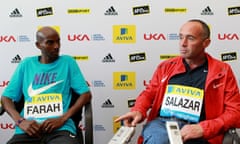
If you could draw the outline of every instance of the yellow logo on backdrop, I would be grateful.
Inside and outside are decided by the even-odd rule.
[[[165,13],[186,13],[187,11],[187,9],[185,8],[166,8],[164,9]]]
[[[74,56],[72,57],[76,60],[89,60],[89,57],[87,56]]]
[[[160,55],[160,60],[164,60],[176,57],[177,56],[179,55],[175,54],[177,55],[171,54],[167,55]]]
[[[118,116],[114,116],[113,119],[113,133],[115,134],[122,125],[121,121],[119,122],[114,122],[116,118],[117,120]]]
[[[135,89],[136,82],[135,81],[135,72],[114,72],[113,75],[113,89],[118,89],[116,90],[125,89]]]
[[[59,35],[60,33],[60,26],[49,26],[51,27],[57,31]],[[38,28],[38,30],[44,26],[38,26],[37,30]]]
[[[90,9],[88,8],[70,8],[72,9],[68,9],[67,13],[70,14],[90,14]]]
[[[136,41],[136,26],[134,25],[114,25],[113,28],[113,43],[135,43]]]

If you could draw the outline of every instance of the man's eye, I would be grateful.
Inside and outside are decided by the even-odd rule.
[[[47,41],[48,46],[49,45],[51,45],[55,42],[53,41]]]
[[[189,40],[194,40],[194,37],[188,37]]]

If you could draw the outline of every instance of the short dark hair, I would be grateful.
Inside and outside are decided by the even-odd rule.
[[[199,19],[192,19],[187,22],[197,22],[201,24],[203,29],[203,39],[211,38],[210,37],[210,29],[208,25],[206,24],[207,23]]]

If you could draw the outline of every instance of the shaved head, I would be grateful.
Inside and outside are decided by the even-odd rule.
[[[202,31],[202,35],[203,39],[210,38],[210,31],[209,27],[204,21],[197,19],[192,19],[187,22],[196,22],[200,24],[201,24],[203,30]]]
[[[41,28],[37,31],[36,36],[36,38],[37,42],[41,42],[46,38],[52,35],[56,35],[57,34],[58,36],[58,32],[53,28],[49,26],[46,26]]]

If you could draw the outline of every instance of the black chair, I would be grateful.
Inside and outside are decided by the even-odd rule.
[[[79,143],[86,144],[93,144],[93,129],[92,106],[91,102],[90,102],[86,104],[85,105],[85,106],[75,114],[70,118],[72,118],[74,122],[76,127],[77,127],[77,132],[79,139]],[[17,110],[18,111],[20,112],[24,106],[24,97],[23,95],[20,101],[16,103],[16,102],[14,103]],[[75,103],[79,95],[76,93],[72,91],[72,97],[70,105],[71,106]],[[80,121],[82,121],[85,123],[83,124],[85,129],[83,133],[82,129],[79,126]],[[3,107],[0,106],[0,115],[1,115],[5,112],[3,108]],[[83,112],[85,113],[82,113]]]
[[[224,139],[222,144],[240,144],[240,138],[237,132],[236,128],[233,128],[231,129],[227,132],[225,134]]]
[[[84,108],[83,106],[84,112],[83,114],[81,109],[71,117],[73,120],[77,129],[80,138],[80,142],[84,144],[93,144],[93,118],[92,105],[90,101],[89,103],[85,104]],[[73,91],[72,92],[72,97],[71,101],[70,106],[74,104],[78,98],[79,95]],[[80,127],[79,129],[79,122],[82,121],[84,122],[85,129],[83,133]],[[83,137],[84,134],[84,139]]]

